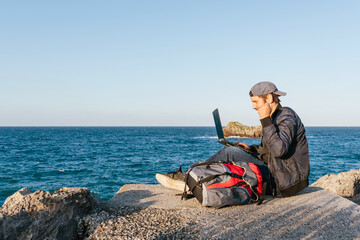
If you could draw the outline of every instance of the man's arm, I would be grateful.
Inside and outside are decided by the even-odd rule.
[[[263,128],[263,142],[274,157],[282,157],[289,153],[290,146],[296,136],[296,121],[295,117],[291,114],[286,114],[278,117],[277,122],[275,127],[270,117],[268,117],[261,119],[261,123]]]

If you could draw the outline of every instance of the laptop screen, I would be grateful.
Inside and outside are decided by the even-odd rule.
[[[213,115],[216,129],[217,133],[219,139],[224,139],[223,131],[221,123],[218,109],[216,109],[213,111]]]

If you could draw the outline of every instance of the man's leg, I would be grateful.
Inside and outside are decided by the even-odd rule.
[[[253,163],[257,165],[265,179],[267,180],[269,175],[269,171],[267,165],[255,157],[248,153],[236,147],[224,147],[221,149],[206,161],[223,162],[244,162]],[[173,172],[165,174],[156,174],[156,178],[158,182],[167,187],[170,188],[182,191],[185,186],[184,180],[174,178]],[[179,169],[176,174],[180,174]]]
[[[228,162],[235,162],[239,161],[251,163],[254,163],[258,165],[262,165],[266,166],[266,164],[261,161],[257,158],[250,154],[236,147],[223,147],[216,153],[206,161],[210,161],[221,162],[219,161]]]

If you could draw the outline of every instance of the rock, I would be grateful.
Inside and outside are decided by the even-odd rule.
[[[180,210],[169,209],[147,208],[124,206],[122,206],[110,214],[94,215],[89,216],[84,219],[84,222],[87,227],[86,239],[91,240],[99,239],[103,240],[122,239],[195,239],[195,237],[190,237],[198,235],[195,229],[189,226],[194,223],[182,214]]]
[[[63,188],[53,194],[42,191],[33,192],[26,188],[20,190],[8,198],[0,210],[0,239],[86,239],[91,240],[100,239],[104,240],[121,239],[277,239],[360,239],[359,227],[360,206],[330,192],[318,187],[309,187],[292,197],[275,199],[270,196],[266,196],[264,203],[259,206],[255,204],[227,207],[219,209],[203,207],[196,199],[181,200],[178,191],[166,188],[160,185],[136,184],[129,184],[121,188],[112,199],[106,202],[100,202],[92,196],[89,190],[85,188]]]
[[[68,188],[64,187],[52,194],[48,192],[39,190],[32,192],[28,188],[24,188],[18,191],[11,196],[7,198],[4,204],[0,209],[0,239],[76,239],[83,238],[84,230],[79,228],[80,223],[85,216],[99,209],[100,209],[99,200],[94,197],[87,188]]]
[[[296,195],[288,198],[273,198],[267,195],[262,205],[251,204],[247,205],[226,207],[220,209],[204,207],[195,199],[181,200],[181,192],[166,188],[160,185],[140,184],[129,184],[122,188],[112,199],[107,202],[113,210],[112,214],[105,216],[101,221],[94,221],[90,218],[85,222],[93,222],[92,227],[89,227],[89,240],[98,239],[106,240],[119,239],[216,239],[360,239],[360,207],[354,203],[321,188],[317,187],[309,187]],[[99,216],[94,216],[95,220]]]
[[[262,137],[262,127],[260,126],[247,126],[242,124],[238,122],[229,122],[225,128],[223,130],[225,138],[226,137],[232,136],[247,137],[251,137],[258,138]]]
[[[347,172],[342,172],[336,175],[337,174],[326,175],[320,178],[314,183],[310,186],[319,187],[334,193],[340,196],[349,198],[354,196],[360,193],[360,170],[351,170]]]

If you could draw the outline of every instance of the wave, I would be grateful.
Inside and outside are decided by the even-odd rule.
[[[216,139],[219,137],[215,136],[202,136],[198,137],[194,137],[194,139]],[[233,136],[229,136],[225,138],[228,139],[237,139],[241,138],[241,139],[245,138],[249,138],[250,137],[245,137]]]
[[[241,139],[239,138],[244,139],[245,138],[246,139],[251,137],[247,137],[233,136],[229,136],[225,138],[229,139],[227,138],[234,139]]]
[[[198,137],[194,137],[194,139],[216,139],[219,137],[215,136],[202,136]]]

